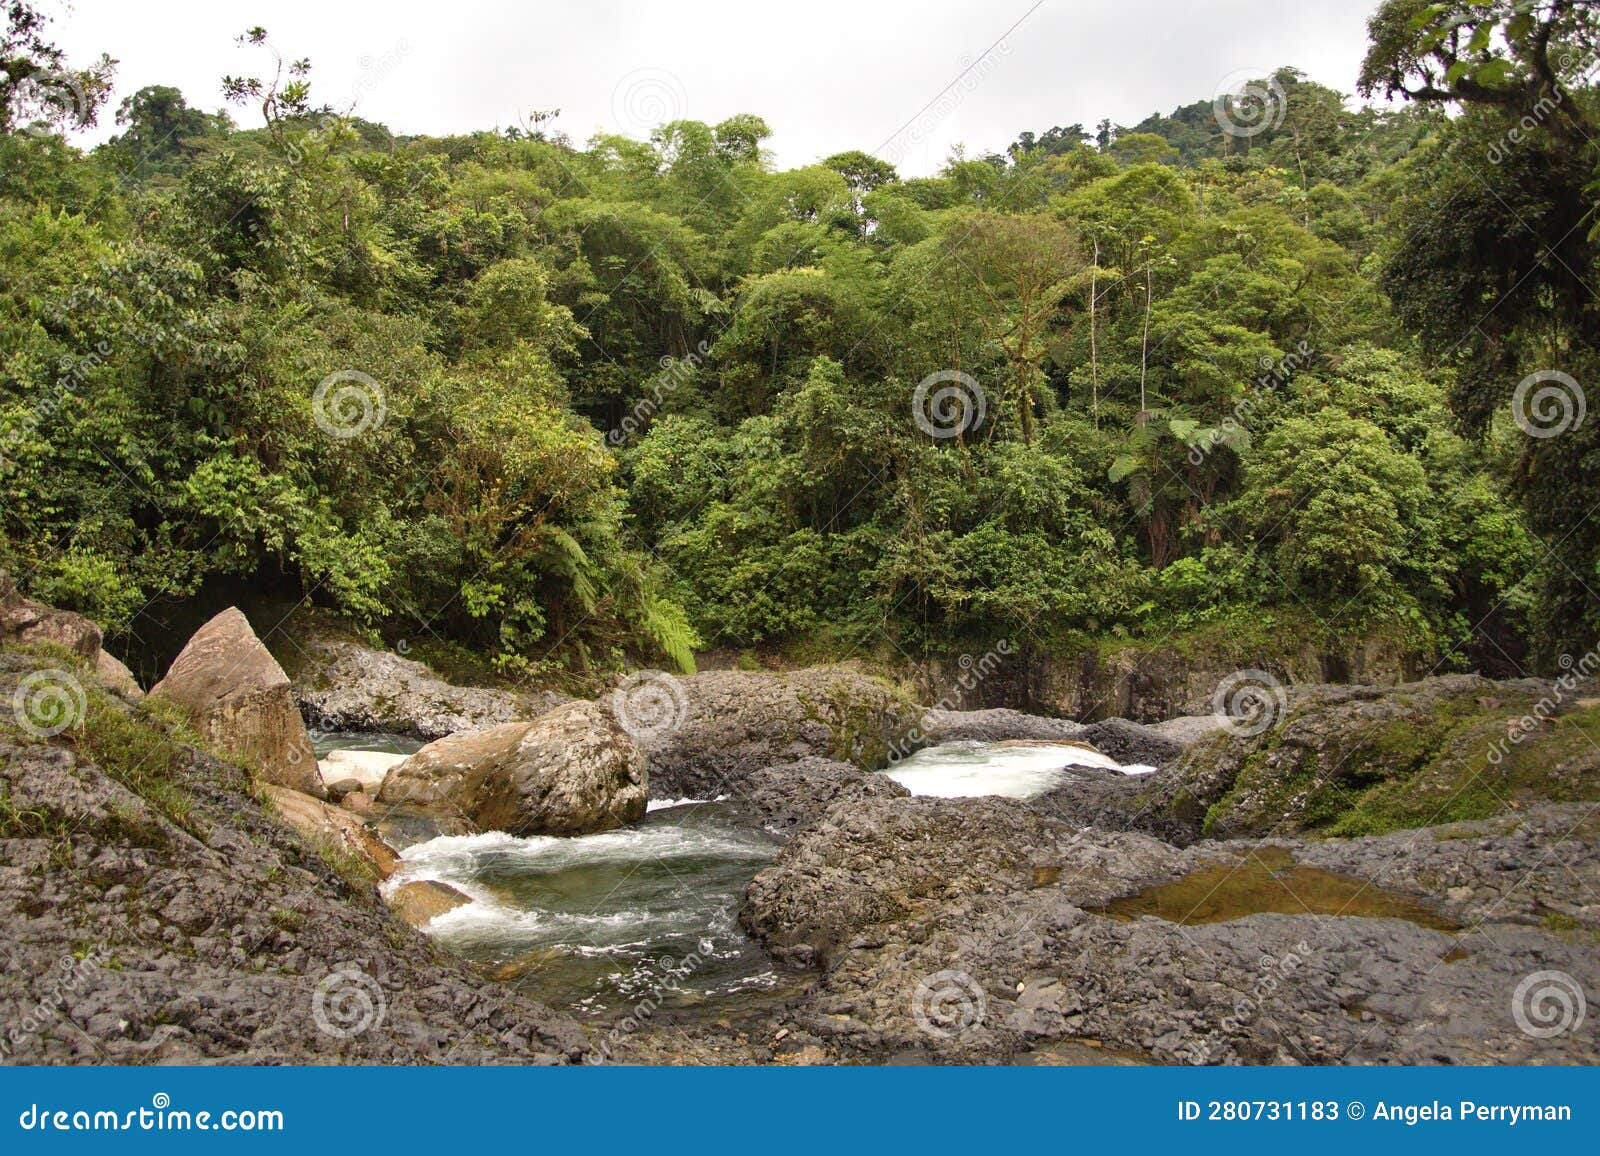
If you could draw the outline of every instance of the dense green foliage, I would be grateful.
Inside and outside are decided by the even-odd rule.
[[[690,656],[700,646],[797,643],[921,652],[1000,637],[1044,647],[1091,635],[1150,637],[1284,606],[1317,622],[1330,647],[1380,631],[1423,653],[1476,654],[1487,630],[1497,650],[1530,621],[1553,643],[1596,572],[1596,533],[1569,535],[1582,495],[1550,496],[1550,477],[1597,476],[1593,432],[1532,444],[1498,415],[1522,367],[1559,348],[1564,368],[1590,360],[1595,242],[1560,230],[1593,211],[1593,157],[1545,125],[1481,192],[1469,157],[1514,111],[1361,110],[1289,69],[1263,81],[1266,123],[1243,130],[1209,101],[1130,127],[1024,133],[1005,156],[953,157],[937,177],[907,178],[861,152],[774,172],[758,117],[664,124],[647,142],[601,135],[581,147],[546,129],[411,139],[316,106],[303,62],[273,77],[227,77],[225,91],[261,128],[195,111],[174,88],[148,87],[120,103],[117,137],[86,155],[13,115],[0,122],[0,561],[36,596],[123,627],[148,603],[238,579],[279,586],[399,636],[428,632],[492,652],[513,672]],[[1533,283],[1456,342],[1521,272]],[[1534,495],[1526,525],[1507,487]],[[1547,560],[1532,534],[1563,543]]]

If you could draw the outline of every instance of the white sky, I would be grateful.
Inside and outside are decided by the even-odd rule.
[[[639,0],[395,0],[341,4],[333,0],[74,0],[42,0],[41,7],[58,12],[52,34],[76,63],[106,51],[119,60],[116,97],[90,141],[107,135],[117,101],[146,84],[175,84],[193,106],[213,111],[222,104],[218,79],[224,72],[258,74],[271,65],[266,52],[236,47],[232,38],[249,26],[263,24],[286,57],[311,57],[314,99],[385,124],[396,132],[439,134],[515,124],[531,109],[562,109],[557,126],[580,144],[598,129],[643,137],[657,120],[689,117],[713,123],[736,112],[756,112],[775,130],[769,144],[781,168],[802,165],[843,149],[861,148],[893,160],[907,176],[931,173],[958,142],[974,153],[1003,149],[1022,130],[1110,118],[1123,125],[1214,94],[1225,79],[1293,64],[1325,84],[1350,93],[1365,44],[1365,22],[1378,0],[1049,0],[1010,0],[806,0],[805,4],[696,0],[652,4]],[[235,119],[252,125],[254,113],[238,109]]]

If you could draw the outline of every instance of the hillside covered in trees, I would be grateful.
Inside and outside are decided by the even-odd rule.
[[[858,150],[776,172],[759,115],[664,124],[648,139],[569,140],[543,112],[519,127],[446,138],[409,137],[320,103],[313,71],[252,31],[260,73],[222,80],[231,112],[202,112],[169,86],[111,101],[112,65],[63,61],[30,5],[10,4],[0,59],[0,563],[31,596],[136,635],[141,614],[227,584],[309,601],[392,638],[441,638],[525,679],[675,661],[708,647],[769,647],[818,658],[865,652],[935,654],[1003,639],[1042,649],[1211,629],[1273,630],[1329,646],[1380,635],[1443,667],[1544,668],[1600,638],[1599,424],[1582,409],[1597,350],[1593,284],[1599,262],[1595,4],[1390,0],[1373,20],[1360,103],[1286,67],[1233,99],[1204,100],[1131,126],[1033,126],[1002,153],[954,155],[935,177],[910,177]],[[85,153],[65,133],[114,115],[115,137]]]

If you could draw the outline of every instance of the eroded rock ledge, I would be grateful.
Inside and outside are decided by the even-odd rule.
[[[1164,1063],[1594,1063],[1600,1051],[1592,1032],[1540,1041],[1517,1029],[1509,1005],[1519,980],[1538,970],[1564,970],[1592,992],[1600,982],[1598,821],[1586,805],[1548,805],[1514,818],[1346,841],[1227,842],[1180,849],[1140,833],[1080,829],[1021,801],[894,798],[851,801],[801,833],[749,887],[744,922],[779,956],[824,967],[816,989],[782,1021],[780,1051],[810,1050],[817,1061],[842,1062],[921,1056],[938,1062],[1029,1061],[1082,1045]],[[1298,859],[1307,911],[1232,911],[1230,921],[1189,925],[1151,916],[1126,921],[1093,910],[1206,867],[1243,868],[1254,855],[1279,868]],[[1393,897],[1394,909],[1427,911],[1431,926],[1398,918],[1318,913],[1317,870],[1349,876],[1355,886],[1336,892],[1349,911],[1366,912],[1373,896]],[[1273,906],[1295,910],[1287,892]]]

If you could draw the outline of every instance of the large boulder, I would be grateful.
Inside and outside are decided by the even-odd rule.
[[[320,853],[349,856],[367,864],[378,879],[387,879],[399,865],[399,857],[356,816],[310,796],[287,788],[264,784],[259,789],[280,818],[308,839]]]
[[[192,636],[161,681],[147,695],[152,702],[169,702],[181,708],[211,747],[247,766],[259,781],[318,796],[323,790],[311,741],[291,694],[288,678],[237,608],[229,608],[210,620]]]
[[[423,663],[342,637],[314,637],[304,640],[296,654],[293,694],[305,717],[322,729],[338,731],[385,731],[431,740],[462,731],[479,730],[506,723],[532,720],[566,699],[551,692],[523,693],[503,689],[455,686],[445,681]]]
[[[386,751],[341,749],[329,752],[318,764],[319,774],[324,784],[330,788],[339,783],[355,783],[354,789],[376,796],[390,770],[407,760],[409,755]]]
[[[61,647],[93,663],[100,654],[102,632],[96,624],[79,614],[56,609],[23,597],[17,590],[9,575],[0,570],[0,643],[9,642],[24,645],[48,644]]]
[[[630,678],[604,701],[649,755],[652,793],[658,798],[709,798],[741,791],[750,774],[779,762],[818,756],[873,770],[886,766],[893,754],[906,753],[920,743],[918,727],[923,711],[891,687],[848,668],[823,667],[784,673],[717,671],[682,677],[658,673]]]
[[[95,670],[96,676],[106,687],[127,698],[135,701],[142,700],[145,693],[127,666],[108,652],[101,650],[97,653]]]
[[[607,710],[594,702],[576,701],[557,708],[531,722],[511,723],[435,741],[389,772],[378,795],[379,804],[429,813],[446,830],[460,832],[497,830],[519,835],[575,835],[609,830],[642,818],[647,808],[648,780],[646,756]]]

